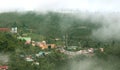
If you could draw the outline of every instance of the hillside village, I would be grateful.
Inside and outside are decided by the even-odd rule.
[[[51,44],[47,44],[46,41],[43,41],[39,42],[41,41],[37,41],[33,40],[29,35],[28,37],[26,33],[26,36],[23,32],[22,36],[19,35],[18,28],[16,27],[12,28],[0,28],[0,32],[4,32],[8,33],[6,32],[11,33],[17,35],[16,39],[17,38],[19,40],[21,40],[25,42],[24,44],[29,44],[33,46],[34,48],[35,46],[39,47],[44,50],[45,49],[52,48],[56,48],[60,45],[53,44],[55,43]],[[93,48],[89,48],[91,49],[87,49],[93,52]],[[62,46],[58,48],[65,48],[65,45]],[[78,47],[73,47],[73,49],[76,49]],[[104,49],[100,50],[103,51],[103,50]]]
[[[97,50],[103,52],[104,52],[104,49],[102,48],[97,49],[93,48],[89,48],[78,50],[76,49],[79,47],[73,47],[75,46],[71,47],[68,47],[72,50],[74,51],[67,51],[69,50],[65,49],[65,45],[61,46],[57,45],[53,43],[51,44],[47,44],[46,41],[37,41],[33,40],[29,35],[28,37],[26,33],[26,35],[23,33],[20,37],[18,30],[20,28],[15,27],[13,28],[0,28],[0,32],[5,33],[9,33],[15,35],[17,35],[16,38],[17,39],[25,42],[22,44],[27,45],[31,45],[33,47],[40,47],[38,48],[42,50],[38,52],[40,53],[32,53],[32,56],[31,54],[27,54],[27,55],[22,54],[18,55],[21,57],[19,58],[23,58],[26,60],[24,61],[32,62],[32,66],[33,64],[38,65],[39,65],[39,63],[36,59],[36,56],[38,58],[42,57],[46,57],[45,56],[50,54],[52,52],[50,50],[46,51],[43,50],[50,49],[54,49],[60,53],[62,53],[70,57],[70,58],[78,55],[85,55],[90,56],[88,57],[94,56],[94,51]],[[8,68],[8,66],[0,66],[0,69],[10,70]],[[78,51],[75,51],[76,50]]]
[[[103,25],[98,23],[103,23],[101,22],[94,22],[89,19],[83,20],[79,18],[74,15],[59,13],[50,12],[45,14],[38,14],[31,12],[20,14],[15,12],[12,12],[8,13],[1,13],[0,16],[0,66],[0,70],[79,70],[78,67],[85,69],[87,64],[89,69],[86,70],[119,70],[119,63],[120,53],[119,51],[120,41],[115,37],[108,39],[102,39],[95,38],[98,36],[92,36],[93,32],[101,28]],[[100,33],[96,34],[99,35]]]

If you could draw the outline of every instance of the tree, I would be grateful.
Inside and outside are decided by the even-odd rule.
[[[4,52],[15,51],[15,49],[18,45],[18,40],[12,35],[8,33],[1,33],[0,36],[0,50]]]
[[[60,21],[61,19],[59,15],[57,14],[52,13],[48,13],[47,15],[49,18],[47,20],[46,24],[46,28],[45,32],[46,40],[49,42],[47,43],[51,43],[55,42],[55,38],[61,38],[61,32]]]

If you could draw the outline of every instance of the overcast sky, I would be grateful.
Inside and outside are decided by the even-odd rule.
[[[59,10],[57,11],[62,10],[73,10],[88,11],[94,12],[96,11],[100,11],[104,12],[105,11],[109,12],[120,11],[120,0],[0,0],[0,12],[9,11],[40,11],[53,10],[51,11],[56,10],[56,11]]]

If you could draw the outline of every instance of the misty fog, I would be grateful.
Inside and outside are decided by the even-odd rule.
[[[94,24],[100,24],[101,26],[101,27],[97,29],[92,31],[92,37],[94,37],[99,40],[114,40],[112,39],[116,40],[120,40],[119,33],[120,35],[120,19],[119,21],[120,17],[120,13],[118,12],[108,12],[110,13],[104,12],[76,12],[78,13],[73,13],[71,14],[75,16],[72,17],[76,17],[80,19],[81,20],[92,22]]]
[[[59,37],[60,34],[61,40],[66,33],[67,35],[67,30],[70,35],[70,31],[72,33],[72,29],[73,27],[73,29],[77,27],[82,30],[83,27],[83,36],[81,35],[83,37],[88,35],[90,37],[97,40],[102,41],[120,40],[119,33],[120,35],[120,22],[119,17],[120,19],[120,13],[114,12],[110,13],[90,12],[66,12],[68,13],[60,12],[48,12],[44,13],[34,12],[15,12],[10,13],[1,13],[0,19],[1,23],[1,26],[8,26],[10,27],[15,24],[22,29],[27,33],[28,32],[24,30],[27,28],[29,29],[29,28],[33,29],[33,32],[30,32],[36,34],[35,36],[36,37],[38,42],[39,39],[38,38],[41,33],[43,40],[46,35],[46,38],[50,39],[49,37],[53,38],[55,37]],[[116,55],[119,55],[119,43],[116,47],[116,45],[111,45],[111,43],[108,43],[107,48],[107,50],[105,46],[105,52],[102,53],[98,52],[94,54],[96,56],[91,57],[84,55],[86,56],[76,56],[66,60],[62,62],[62,60],[57,61],[58,59],[58,55],[55,54],[55,58],[54,59],[54,54],[52,58],[46,57],[44,60],[46,63],[48,60],[48,67],[50,67],[61,68],[57,70],[115,70],[119,69],[119,56]],[[0,54],[0,62],[3,63],[8,62],[9,60],[9,56],[5,54]],[[19,52],[15,53],[17,52],[13,52],[18,55],[19,53],[20,52],[24,52],[20,50],[20,49],[24,49],[25,49],[24,47],[22,48],[20,44],[19,47],[17,47],[20,51]],[[77,35],[79,36],[79,32],[82,32],[79,30],[74,30]],[[57,65],[58,62],[59,64],[59,61],[64,64],[65,63],[66,65],[60,65],[62,66]],[[92,31],[89,30],[92,26],[96,25],[99,26],[95,28],[91,28]],[[85,35],[84,34],[84,29],[88,30]],[[79,40],[80,39],[75,38],[74,41],[77,40],[77,45]],[[20,62],[19,57],[17,57],[16,61],[19,60],[18,62]],[[56,30],[59,29],[61,29],[55,32],[57,33],[54,33],[55,28]],[[2,40],[8,40],[5,38],[9,36],[6,35],[7,36]],[[95,48],[102,47],[100,46],[96,47],[96,45],[95,44]],[[33,46],[32,49],[30,47],[30,51],[32,50],[33,52]],[[84,49],[89,48],[91,47],[84,47]],[[13,65],[15,64],[14,60],[11,61],[11,62],[13,61]],[[15,43],[11,41],[10,43],[13,44]],[[5,35],[4,34],[0,36],[2,37],[1,38]],[[62,43],[60,41],[60,46],[63,42],[62,40]],[[54,60],[52,63],[50,59]],[[74,37],[76,36],[72,36],[72,34],[71,35],[71,37]],[[55,41],[51,40],[53,41],[51,42],[57,42]],[[12,48],[16,46],[16,45],[13,46]],[[26,46],[27,45],[22,45],[22,46]],[[56,66],[57,67],[55,67],[55,63],[56,63]],[[43,64],[47,64],[45,63],[43,62]],[[59,27],[58,25],[60,25],[60,28]],[[52,30],[53,32],[53,34],[52,35]],[[37,38],[36,36],[38,35],[38,37]],[[12,50],[16,50],[16,49],[15,47],[15,49]],[[36,50],[40,51],[39,49]],[[3,21],[4,23],[4,24],[2,23]],[[86,25],[86,26],[84,25],[85,23]],[[88,31],[89,34],[87,34]],[[105,43],[101,44],[104,45],[104,44]],[[112,48],[115,47],[115,49]],[[44,59],[40,58],[41,59],[43,60]],[[50,36],[48,35],[51,34]],[[28,34],[30,34],[29,32]],[[35,38],[34,40],[36,40]],[[50,69],[52,70],[52,68]],[[7,20],[9,21],[6,21]],[[74,32],[73,34],[74,35]],[[2,44],[2,41],[1,42]],[[76,58],[77,57],[79,58]],[[24,64],[24,61],[23,62]],[[41,65],[42,67],[42,64]],[[18,66],[19,68],[19,65]],[[52,66],[49,66],[50,65]],[[44,66],[43,67],[44,69]]]

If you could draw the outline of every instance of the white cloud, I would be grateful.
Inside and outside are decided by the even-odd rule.
[[[0,0],[0,11],[4,11],[17,10],[25,10],[23,11],[35,10],[39,11],[46,10],[54,10],[69,9],[77,10],[86,11],[120,11],[119,6],[120,6],[119,3],[120,1],[118,0]]]

